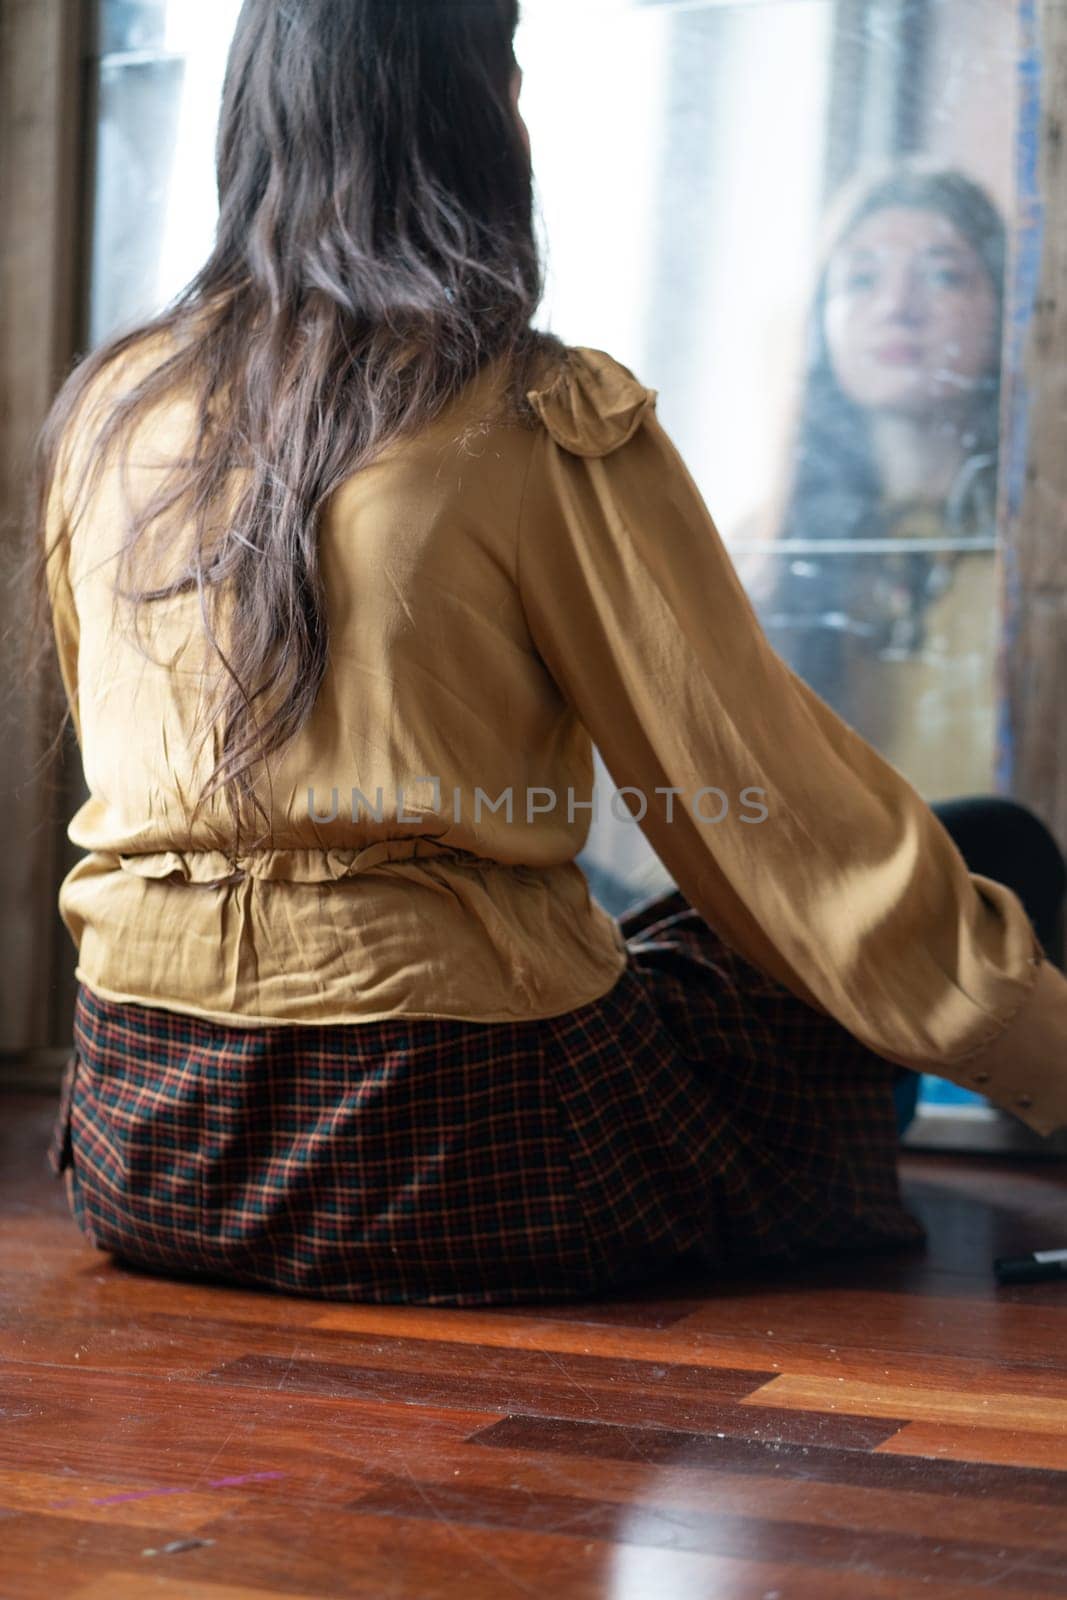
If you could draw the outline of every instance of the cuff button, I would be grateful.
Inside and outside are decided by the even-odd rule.
[[[1015,1104],[1018,1108],[1025,1109],[1029,1108],[1033,1105],[1032,1097],[1027,1094],[1020,1094],[1015,1099]]]
[[[990,1074],[984,1071],[973,1074],[973,1082],[980,1085],[987,1084],[990,1080]]]

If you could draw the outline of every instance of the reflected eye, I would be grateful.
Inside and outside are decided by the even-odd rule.
[[[869,291],[878,284],[878,272],[872,269],[856,267],[841,275],[834,286],[835,292],[861,293]],[[923,276],[928,285],[940,288],[959,289],[966,288],[970,281],[967,273],[963,269],[945,266],[928,268]]]
[[[930,281],[941,287],[957,288],[966,286],[968,282],[967,274],[959,269],[946,267],[938,269],[933,269],[929,274]]]

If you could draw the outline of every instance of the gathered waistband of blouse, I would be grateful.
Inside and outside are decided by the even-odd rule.
[[[390,863],[417,859],[448,858],[458,866],[478,870],[494,868],[520,872],[540,872],[547,869],[505,863],[423,837],[382,840],[369,845],[349,848],[291,848],[254,850],[235,856],[216,850],[173,850],[137,853],[118,853],[116,857],[120,870],[142,878],[215,887],[242,882],[245,878],[294,883],[327,883],[363,874]]]

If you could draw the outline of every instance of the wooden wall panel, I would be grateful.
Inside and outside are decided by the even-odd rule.
[[[1005,633],[1002,654],[1004,705],[1001,777],[1003,789],[1031,806],[1053,830],[1062,848],[1067,848],[1067,455],[1067,173],[1063,150],[1067,104],[1067,5],[1064,0],[1025,0],[1020,4],[1021,58],[1017,162],[1019,213],[1007,341],[1001,515],[1005,549],[1004,580]]]
[[[83,111],[90,7],[87,0],[0,0],[0,213],[6,221],[0,236],[0,551],[5,579],[0,594],[0,632],[4,637],[2,738],[0,745],[0,1061],[63,1044],[68,1031],[73,947],[55,912],[56,889],[63,869],[71,752],[49,778],[41,766],[49,708],[44,684],[17,682],[15,651],[8,631],[18,601],[12,567],[35,433],[78,348],[82,327]]]

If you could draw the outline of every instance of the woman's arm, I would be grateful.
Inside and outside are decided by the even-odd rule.
[[[947,831],[909,783],[793,673],[768,644],[700,493],[649,402],[619,445],[573,453],[574,400],[559,389],[539,406],[547,428],[534,439],[520,515],[517,577],[535,647],[597,746],[618,787],[633,786],[648,808],[640,823],[667,869],[695,908],[737,950],[887,1059],[976,1088],[1044,1134],[1067,1122],[1067,979],[1046,961],[1020,901],[1009,888],[969,872]],[[563,409],[565,449],[553,430],[555,405]],[[617,368],[617,384],[637,383],[625,368]],[[585,397],[604,391],[605,371]]]

